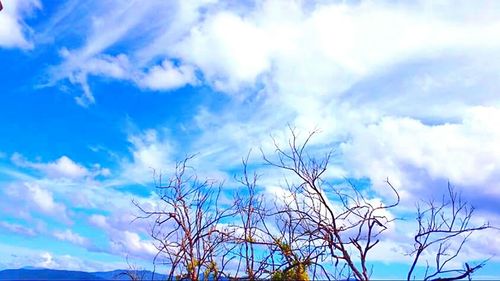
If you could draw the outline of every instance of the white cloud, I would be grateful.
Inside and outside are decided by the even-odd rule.
[[[154,90],[171,90],[182,87],[189,84],[195,85],[197,80],[194,68],[190,66],[186,65],[176,66],[170,61],[164,60],[161,65],[152,67],[143,77],[141,77],[138,83],[143,87],[148,88]]]
[[[24,226],[19,224],[6,222],[5,221],[1,221],[0,223],[0,227],[5,229],[13,233],[26,236],[35,236],[37,233],[35,229],[27,227]]]
[[[130,63],[127,56],[123,54],[118,54],[120,55],[114,56],[105,55],[94,57],[88,60],[83,67],[84,72],[94,75],[100,75],[110,77],[117,79],[123,79],[127,78],[130,74],[128,72],[130,68]]]
[[[500,141],[500,132],[495,128],[500,121],[500,109],[491,107],[475,107],[470,109],[464,117],[461,123],[432,125],[427,125],[418,120],[407,118],[386,117],[377,123],[358,128],[353,134],[352,141],[343,144],[344,158],[348,165],[348,170],[353,172],[354,176],[371,178],[378,187],[383,181],[388,176],[397,187],[407,191],[416,191],[421,192],[426,189],[431,192],[432,181],[449,179],[454,185],[467,186],[475,189],[479,186],[495,186],[500,178],[500,150],[497,145]],[[477,193],[490,193],[489,188],[475,191]]]
[[[49,252],[41,252],[40,254],[34,255],[30,257],[35,267],[62,270],[92,271],[106,269],[116,269],[116,267],[110,267],[110,265],[103,265],[93,261],[87,261],[71,255],[57,255],[53,253]]]
[[[65,59],[62,64],[50,70],[51,77],[47,84],[52,85],[62,79],[67,79],[72,83],[82,87],[83,95],[75,99],[80,105],[85,106],[94,103],[94,97],[88,83],[88,75],[102,75],[121,79],[128,78],[135,73],[138,69],[125,69],[128,65],[128,57],[123,55],[114,56],[103,54],[105,50],[127,36],[138,37],[143,36],[144,32],[139,27],[150,29],[140,21],[146,19],[149,24],[158,20],[158,24],[164,23],[169,18],[156,12],[160,10],[168,10],[172,4],[162,1],[131,1],[124,5],[118,1],[103,2],[99,1],[88,1],[84,4],[91,7],[92,14],[81,14],[82,5],[65,5],[55,16],[46,32],[56,32],[60,30],[71,29],[74,25],[84,27],[80,32],[87,33],[87,43],[80,48],[72,50],[61,48],[61,55]],[[68,19],[67,21],[60,20],[63,18]],[[55,36],[45,34],[45,36]]]
[[[124,231],[120,232],[115,232],[111,238],[111,250],[115,253],[122,255],[133,255],[138,257],[142,257],[146,259],[151,259],[158,251],[154,245],[152,240],[146,240],[141,238],[137,233],[129,231]]]
[[[50,176],[57,177],[61,177],[59,176],[65,177],[76,178],[85,176],[89,173],[87,169],[76,163],[66,156],[63,156],[52,163],[48,163],[45,167],[41,168],[43,170]]]
[[[76,101],[83,106],[87,106],[95,101],[94,97],[88,83],[88,77],[91,75],[96,75],[118,79],[130,79],[133,75],[129,60],[127,56],[123,54],[112,56],[103,54],[90,57],[86,57],[74,52],[72,52],[65,48],[60,51],[61,56],[66,59],[65,64],[60,66],[58,69],[52,69],[52,74],[56,81],[62,77],[66,78],[72,83],[80,85],[83,91],[83,95],[79,97],[76,97]],[[72,69],[77,65],[78,69]]]
[[[32,200],[33,203],[37,206],[43,211],[49,213],[54,213],[58,209],[63,209],[62,206],[55,203],[51,193],[47,190],[46,190],[35,184],[26,183],[25,185],[30,195],[29,196]]]
[[[222,12],[214,16],[209,17],[203,25],[196,26],[191,29],[189,37],[175,46],[175,54],[185,60],[198,66],[203,72],[208,80],[213,82],[216,87],[221,88],[237,89],[238,85],[245,82],[253,85],[258,75],[269,69],[271,65],[269,59],[270,51],[267,41],[267,35],[263,29],[259,29],[253,22],[247,21],[232,13],[226,12]],[[226,88],[224,84],[228,84]]]
[[[140,183],[151,182],[153,179],[153,172],[157,172],[157,175],[164,171],[171,169],[175,163],[173,146],[165,135],[167,133],[162,133],[151,129],[144,132],[129,136],[129,141],[132,146],[130,148],[130,152],[132,155],[132,159],[124,159],[121,164],[120,177],[132,183]]]
[[[135,217],[122,211],[114,212],[109,218],[102,215],[91,215],[88,220],[91,224],[103,230],[107,233],[110,240],[109,249],[104,249],[111,253],[120,255],[121,256],[132,256],[149,260],[158,252],[153,243],[153,240],[143,238],[136,232],[147,233],[150,231],[149,226],[142,225],[139,223],[146,223],[143,221],[139,221],[132,223],[132,221]],[[131,205],[130,208],[134,208]]]
[[[0,22],[0,47],[29,49],[33,47],[33,43],[30,39],[31,30],[24,21],[24,18],[30,15],[34,10],[43,8],[39,0],[18,0],[16,1],[4,1],[3,4],[4,9],[1,11]]]
[[[108,224],[106,220],[106,217],[102,215],[90,215],[88,219],[91,224],[103,229],[107,229],[108,228]]]
[[[98,164],[93,165],[91,170],[75,162],[71,159],[64,155],[52,162],[32,162],[26,159],[19,153],[14,153],[11,158],[12,162],[18,166],[21,167],[31,168],[42,172],[50,178],[56,178],[79,179],[87,177],[93,177],[101,175],[106,176],[110,174],[109,169],[103,168]]]
[[[51,254],[47,252],[42,254],[41,255],[42,261],[40,261],[37,265],[38,267],[47,268],[53,268],[55,267],[55,263]]]
[[[67,229],[63,231],[54,231],[53,234],[54,237],[62,241],[66,241],[80,246],[87,246],[89,245],[89,241],[87,238],[83,237],[76,233],[75,233],[69,229]]]
[[[448,52],[471,53],[475,50],[493,50],[499,46],[500,42],[495,35],[500,29],[500,22],[497,17],[490,16],[473,20],[467,19],[464,13],[447,11],[457,8],[456,4],[445,2],[438,5],[424,1],[413,4],[393,4],[365,1],[352,5],[320,2],[306,4],[299,1],[288,2],[278,1],[256,1],[246,6],[223,1],[183,1],[166,3],[162,1],[132,2],[127,5],[119,5],[112,1],[108,3],[93,2],[93,14],[81,15],[80,22],[90,22],[91,29],[85,30],[88,40],[79,48],[64,52],[65,61],[54,70],[54,81],[67,78],[83,87],[85,96],[78,100],[83,104],[93,103],[94,99],[87,81],[89,74],[100,75],[122,79],[128,76],[140,86],[156,90],[168,90],[195,82],[194,71],[200,69],[204,82],[220,90],[232,93],[266,83],[266,92],[283,96],[282,100],[289,106],[296,106],[299,96],[305,96],[301,101],[320,98],[325,95],[339,95],[355,83],[368,76],[390,68],[399,63],[412,59],[439,55]],[[480,11],[487,5],[489,10],[499,11],[498,6],[477,0],[473,6],[463,3],[458,6]],[[106,53],[110,47],[127,41],[124,53],[115,57]],[[126,68],[118,57],[127,58]],[[179,62],[179,67],[173,67],[172,60]],[[143,75],[144,69],[149,69],[148,74]],[[76,9],[71,12],[79,14]]]
[[[500,123],[497,80],[500,67],[498,54],[500,25],[499,16],[500,4],[475,0],[473,5],[465,1],[419,1],[412,4],[366,1],[353,5],[319,2],[254,1],[249,8],[223,1],[152,1],[120,4],[116,1],[90,1],[94,12],[81,18],[85,38],[84,44],[70,50],[62,48],[63,63],[53,69],[54,82],[64,79],[83,87],[84,95],[78,99],[82,105],[95,101],[87,80],[94,76],[130,81],[143,89],[170,90],[189,85],[207,85],[237,97],[214,111],[208,107],[197,110],[190,129],[196,136],[178,146],[174,138],[160,129],[129,135],[131,159],[122,159],[115,178],[104,184],[151,182],[153,170],[168,172],[179,153],[200,153],[192,165],[217,178],[238,165],[250,148],[263,147],[264,152],[272,152],[270,133],[283,143],[287,135],[287,122],[304,132],[318,126],[322,132],[312,141],[316,148],[343,143],[335,161],[336,176],[369,177],[376,187],[380,187],[387,176],[407,199],[416,194],[425,198],[435,191],[434,187],[447,180],[481,196],[499,198],[500,137],[496,125]],[[133,231],[119,226],[130,217],[108,216],[90,216],[91,223],[107,231],[114,240],[115,249],[130,246],[130,252],[151,253],[151,247]],[[12,159],[19,165],[39,170],[49,176],[79,179],[93,175],[98,171],[110,174],[99,167],[90,169],[64,156],[52,162],[30,162],[20,157]],[[86,200],[91,207],[109,209],[127,206],[124,194],[99,190],[94,186],[73,195]],[[33,188],[30,199],[40,210],[55,210],[58,206],[48,189]],[[263,178],[269,184],[282,175],[272,174]],[[257,162],[258,152],[251,160]],[[113,52],[118,44],[119,54]],[[74,10],[65,13],[79,14]]]
[[[105,9],[109,4],[96,4],[96,12],[91,15],[93,24],[83,45],[68,52],[57,79],[76,77],[74,81],[83,85],[89,102],[94,100],[87,82],[88,75],[97,75],[133,81],[144,88],[169,90],[187,84],[204,83],[230,94],[241,94],[247,88],[259,89],[215,112],[205,109],[198,111],[193,124],[201,133],[198,138],[185,145],[187,151],[200,152],[200,165],[220,169],[237,164],[250,148],[269,145],[269,134],[284,136],[286,123],[291,123],[301,129],[320,128],[323,132],[315,144],[330,145],[338,141],[345,142],[343,159],[348,169],[337,162],[338,175],[352,169],[354,175],[370,177],[376,185],[388,176],[399,186],[410,188],[405,178],[415,180],[422,172],[430,179],[449,179],[458,184],[496,183],[496,151],[489,141],[497,139],[495,135],[480,136],[489,130],[480,122],[476,126],[480,132],[471,130],[466,122],[472,117],[463,116],[474,107],[487,104],[494,112],[499,103],[494,101],[499,88],[494,83],[499,69],[498,57],[490,57],[500,45],[496,35],[500,30],[500,22],[496,16],[500,10],[500,5],[477,0],[473,5],[467,3],[420,1],[411,4],[365,1],[358,4],[257,1],[248,6],[234,5],[224,1],[198,3],[183,1],[168,5],[152,0],[138,9],[138,1],[111,11]],[[121,166],[126,179],[140,182],[151,179],[151,168],[161,169],[172,165],[174,140],[159,137],[154,130],[130,138],[132,159],[123,161]],[[108,55],[109,48],[125,42],[131,43],[118,55]],[[471,173],[477,165],[485,167],[473,178]],[[414,189],[429,182],[421,178]],[[426,125],[435,122],[451,124]],[[123,26],[115,24],[124,20]]]
[[[62,73],[83,71],[82,81],[90,103],[93,99],[86,80],[88,74],[132,80],[144,88],[159,89],[170,89],[193,83],[195,70],[200,72],[202,81],[220,90],[237,93],[243,88],[264,84],[264,88],[256,94],[256,102],[233,103],[215,113],[200,111],[195,124],[202,133],[200,138],[189,145],[190,152],[202,152],[199,157],[217,167],[237,162],[248,150],[269,143],[269,133],[283,134],[285,124],[291,123],[302,129],[317,127],[324,131],[318,143],[329,144],[349,137],[353,143],[365,141],[361,131],[369,124],[380,121],[383,115],[411,116],[415,119],[460,117],[471,105],[483,104],[494,99],[496,91],[485,92],[485,88],[474,88],[474,98],[468,90],[457,96],[456,91],[447,91],[451,84],[472,79],[462,79],[472,73],[480,77],[483,70],[471,55],[479,52],[489,55],[500,43],[494,35],[500,28],[500,23],[496,17],[490,16],[479,19],[464,19],[465,13],[449,10],[457,5],[446,1],[438,5],[423,1],[412,5],[380,3],[365,1],[355,5],[317,3],[308,5],[298,2],[288,3],[276,1],[257,2],[250,8],[226,4],[180,2],[164,12],[164,19],[158,19],[158,25],[145,23],[151,11],[166,8],[157,2],[151,1],[141,11],[125,8],[111,11],[111,15],[95,13],[95,24],[86,43],[80,48],[69,52]],[[413,77],[413,85],[404,84],[396,90],[368,84],[374,88],[362,89],[363,95],[349,90],[368,79],[387,74],[384,85],[392,85],[408,62],[445,56],[451,53],[458,55],[465,54],[460,71],[454,72],[455,78],[418,73],[422,77]],[[125,174],[140,181],[151,178],[151,168],[162,168],[171,164],[172,141],[156,138],[146,142],[133,139],[132,160],[123,162]],[[106,48],[134,37],[145,29],[148,35],[119,56],[106,55]],[[459,170],[445,169],[428,161],[435,176],[451,173],[448,177],[463,181]],[[392,176],[393,180],[404,177],[397,167],[388,172],[380,171],[379,177]],[[478,2],[472,7],[462,2],[459,10],[482,9],[486,2]],[[116,33],[113,23],[129,17],[128,23]],[[443,74],[457,69],[456,65],[443,66]],[[500,65],[492,64],[487,73],[497,73]],[[430,62],[429,68],[434,69],[442,61]],[[380,161],[364,159],[373,165]],[[97,32],[97,27],[111,32]],[[370,136],[375,141],[383,136]],[[177,67],[172,63],[172,59],[179,63]],[[85,61],[91,65],[86,70]],[[436,130],[448,128],[443,125]],[[475,82],[484,85],[480,79]]]
[[[133,67],[127,55],[121,54],[115,56],[105,55],[98,55],[88,58],[81,58],[72,53],[68,49],[63,49],[60,54],[67,59],[65,66],[60,69],[53,69],[53,75],[68,78],[70,82],[80,85],[83,90],[83,96],[76,97],[77,102],[82,106],[86,106],[95,102],[93,94],[88,83],[89,76],[99,76],[122,80],[126,81],[130,81],[143,88],[165,91],[172,90],[188,85],[196,85],[198,82],[195,72],[195,68],[189,65],[182,65],[176,66],[171,60],[165,60],[159,65],[155,65],[145,70]],[[79,65],[77,69],[73,69],[75,65]]]
[[[31,214],[34,212],[41,213],[52,217],[64,223],[71,223],[68,213],[67,207],[62,203],[55,200],[53,193],[36,182],[26,182],[22,183],[18,182],[15,182],[9,185],[10,186],[3,191],[9,200],[4,203],[4,207],[7,212],[10,209],[20,214],[23,214],[24,219],[31,219]]]
[[[494,36],[500,27],[500,22],[491,20],[486,29],[484,23],[458,22],[449,20],[436,13],[427,12],[421,7],[398,5],[382,5],[367,1],[357,5],[329,4],[316,4],[308,12],[300,2],[265,1],[256,3],[255,8],[248,11],[217,10],[207,16],[190,28],[189,35],[174,43],[172,50],[166,49],[166,54],[177,57],[199,67],[205,75],[208,82],[220,89],[233,90],[248,83],[252,87],[259,75],[269,75],[269,80],[280,88],[282,94],[292,90],[294,95],[300,91],[307,95],[341,91],[361,78],[406,59],[417,56],[425,56],[446,50],[452,51],[473,48],[485,49],[497,47],[500,43]]]
[[[0,251],[4,253],[9,253],[8,255],[4,255],[1,265],[2,269],[9,269],[25,267],[25,266],[44,267],[62,270],[80,270],[89,272],[102,271],[108,271],[127,268],[126,262],[121,258],[110,260],[109,256],[96,260],[96,256],[93,256],[93,259],[89,259],[65,254],[56,254],[47,250],[32,248],[34,247],[24,247],[14,246],[10,244],[0,244]]]
[[[319,98],[315,95],[338,94],[366,76],[390,67],[399,62],[418,57],[433,56],[445,52],[460,52],[474,50],[494,50],[500,43],[495,36],[500,28],[500,23],[492,11],[499,11],[498,7],[479,0],[472,5],[462,2],[458,5],[447,2],[433,3],[422,1],[412,4],[392,4],[366,1],[353,5],[320,2],[305,4],[301,2],[257,1],[247,6],[234,4],[223,1],[183,1],[166,3],[162,1],[132,2],[127,5],[119,5],[114,1],[104,3],[92,0],[93,13],[79,16],[77,23],[92,27],[86,31],[88,40],[79,48],[64,52],[65,62],[54,70],[54,81],[67,78],[83,87],[85,96],[78,100],[83,104],[93,103],[94,99],[87,81],[87,74],[102,75],[122,79],[130,75],[135,76],[150,68],[149,75],[143,81],[131,78],[144,88],[169,90],[193,82],[192,72],[196,69],[201,70],[206,83],[222,90],[233,92],[245,86],[253,87],[255,83],[271,83],[269,91],[277,89],[292,104],[299,94],[311,98]],[[106,54],[108,48],[123,42],[129,43],[124,53],[117,56]],[[471,10],[484,11],[487,6],[488,16],[471,19],[462,11]],[[63,9],[65,14],[79,14],[78,7],[73,9]],[[172,68],[172,58],[180,62],[180,68]],[[155,78],[165,71],[160,80]],[[160,65],[154,64],[162,57]],[[125,68],[123,60],[118,58],[126,58]]]

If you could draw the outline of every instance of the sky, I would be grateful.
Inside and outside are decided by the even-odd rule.
[[[334,155],[326,177],[332,180],[352,179],[361,182],[383,201],[388,177],[402,196],[400,217],[412,210],[418,201],[442,195],[449,181],[476,209],[476,220],[500,225],[500,57],[500,2],[483,0],[290,1],[160,0],[141,1],[99,0],[1,0],[4,8],[0,13],[0,263],[0,269],[33,266],[61,269],[104,270],[126,267],[126,259],[147,268],[155,251],[147,237],[147,222],[131,222],[137,213],[130,200],[154,204],[153,171],[168,174],[177,161],[196,153],[191,163],[202,177],[226,180],[224,193],[231,196],[238,188],[231,179],[241,170],[241,159],[250,152],[250,164],[261,169],[265,191],[273,195],[282,177],[263,166],[259,150],[272,154],[272,138],[286,144],[290,125],[304,135],[316,128],[319,132],[312,141],[316,150],[334,149]],[[403,220],[372,258],[380,267],[377,277],[406,276],[408,244]],[[494,231],[473,235],[464,251],[467,259],[493,258],[477,276],[484,278],[500,276],[500,236]]]

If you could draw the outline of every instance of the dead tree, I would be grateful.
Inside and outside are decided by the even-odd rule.
[[[441,202],[428,201],[425,207],[417,206],[417,216],[418,228],[417,232],[414,236],[414,250],[409,254],[413,256],[413,260],[407,275],[407,280],[411,280],[416,278],[414,271],[419,261],[425,259],[426,265],[424,276],[417,278],[425,280],[458,280],[468,278],[475,272],[485,265],[486,260],[475,265],[469,265],[469,263],[464,263],[463,268],[456,268],[450,265],[459,255],[467,240],[474,232],[491,228],[487,223],[478,225],[471,222],[474,208],[462,200],[461,196],[448,183],[448,194],[442,198]],[[434,259],[433,266],[430,265],[428,260],[423,257],[426,251],[433,253]]]
[[[126,260],[128,267],[128,269],[113,276],[114,279],[120,279],[127,278],[128,280],[135,281],[142,281],[146,280],[147,271],[143,269],[137,267],[136,265],[130,264],[129,260],[127,255]]]
[[[386,186],[393,196],[385,199],[386,203],[371,196],[369,192],[346,180],[344,185],[332,184],[326,173],[332,155],[329,151],[319,158],[310,153],[309,142],[316,132],[309,133],[302,142],[295,131],[291,129],[291,137],[286,146],[280,146],[275,140],[273,156],[262,153],[266,164],[286,172],[282,196],[277,196],[272,200],[258,189],[258,175],[248,171],[248,156],[243,162],[243,175],[235,178],[245,187],[239,190],[232,203],[220,206],[221,185],[211,180],[199,181],[193,169],[187,166],[188,158],[177,165],[173,176],[164,184],[160,176],[156,184],[159,203],[152,209],[146,209],[136,204],[142,212],[141,218],[153,218],[153,226],[149,235],[156,241],[158,252],[154,262],[165,264],[169,270],[169,280],[175,279],[198,280],[203,276],[204,280],[222,278],[250,280],[268,279],[277,280],[342,279],[369,280],[372,274],[369,264],[372,251],[383,238],[383,234],[396,220],[390,212],[399,205],[400,199],[398,192],[387,179]],[[483,266],[484,262],[474,265],[465,263],[463,268],[450,268],[451,261],[455,260],[472,233],[489,228],[489,224],[475,225],[471,220],[474,210],[448,185],[448,195],[440,202],[429,201],[426,207],[417,207],[418,230],[414,237],[415,247],[411,253],[413,260],[406,279],[443,280],[456,280],[470,278],[472,274]],[[415,276],[416,266],[425,260],[428,268],[423,276]],[[428,264],[428,252],[434,252],[434,265]]]
[[[263,195],[258,193],[256,189],[257,187],[258,176],[256,173],[250,174],[248,170],[248,161],[249,153],[246,158],[242,160],[243,168],[243,175],[235,179],[245,188],[235,194],[235,205],[237,214],[239,221],[233,225],[235,230],[232,242],[236,244],[234,255],[238,261],[238,265],[234,277],[235,279],[254,280],[259,280],[266,277],[265,270],[267,266],[265,257],[263,258],[267,251],[266,247],[267,243],[263,242],[262,233],[259,226],[266,225],[264,221],[269,214],[264,205]]]
[[[294,229],[299,226],[294,218],[296,214],[282,208],[282,204],[272,200],[265,200],[257,190],[257,183],[258,177],[255,173],[249,174],[247,165],[248,158],[243,160],[243,175],[236,180],[245,187],[242,191],[238,192],[235,198],[237,211],[240,222],[233,225],[236,230],[232,241],[239,246],[234,254],[238,259],[238,264],[235,279],[254,280],[266,279],[281,280],[308,280],[307,268],[317,260],[313,252],[307,251],[307,247],[312,250],[310,237]]]
[[[154,259],[154,263],[165,265],[169,268],[168,280],[199,280],[201,276],[209,277],[217,279],[224,270],[227,261],[223,258],[225,254],[222,247],[228,236],[224,229],[221,229],[222,221],[232,215],[233,207],[222,207],[219,201],[221,193],[221,184],[208,180],[200,181],[197,177],[195,171],[186,164],[192,157],[188,157],[176,165],[175,174],[164,183],[160,174],[156,181],[156,189],[159,200],[158,206],[153,210],[146,209],[136,203],[143,215],[138,218],[154,218],[153,225],[150,235],[156,242],[158,252]]]
[[[347,278],[352,277],[358,280],[369,280],[370,272],[367,263],[370,250],[378,244],[381,233],[385,231],[388,225],[393,219],[386,215],[387,211],[399,205],[399,195],[388,181],[387,186],[393,191],[395,199],[394,203],[388,205],[371,203],[354,185],[349,185],[347,189],[342,190],[329,184],[323,177],[329,163],[332,153],[328,152],[319,160],[309,155],[306,148],[310,140],[316,132],[310,133],[300,144],[297,133],[291,128],[291,137],[286,148],[283,148],[275,142],[275,158],[271,159],[263,153],[264,160],[270,165],[290,172],[296,177],[296,181],[288,186],[288,190],[291,195],[291,202],[286,203],[280,212],[289,216],[289,221],[292,225],[290,231],[309,243],[305,254],[304,250],[298,251],[306,258],[303,262],[310,266],[309,271],[313,273],[313,278],[318,271],[326,271],[319,262],[313,262],[314,258],[325,260],[327,255],[332,262],[332,266],[338,270],[334,275],[328,274],[322,278]]]

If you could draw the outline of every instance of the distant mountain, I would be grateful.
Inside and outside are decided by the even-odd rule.
[[[124,275],[125,270],[114,270],[116,271],[102,272],[92,272],[94,275],[105,280],[130,280],[129,276]],[[153,277],[153,272],[144,270],[140,270],[142,271],[135,271],[136,275],[137,276],[141,277],[143,281],[156,280],[166,280],[167,275],[157,274],[159,273],[154,273],[154,280]]]
[[[20,268],[22,269],[26,269],[30,270],[39,269],[47,269],[42,267],[29,266],[25,266],[25,267]]]
[[[0,271],[0,280],[69,280],[88,280],[86,281],[95,280],[105,280],[94,275],[90,273],[77,271],[56,270],[46,269],[10,269],[6,270]]]
[[[75,280],[84,281],[117,280],[131,280],[128,276],[121,274],[126,270],[118,270],[106,272],[93,272],[71,271],[63,270],[43,269],[28,267],[27,268],[17,269],[0,270],[0,280],[8,280],[12,281],[19,280],[28,280],[39,281],[44,280],[48,281],[57,280],[64,280],[71,281]],[[143,277],[143,280],[153,280],[153,273],[149,271],[137,271],[138,275]],[[154,273],[154,280],[166,280],[166,276]]]

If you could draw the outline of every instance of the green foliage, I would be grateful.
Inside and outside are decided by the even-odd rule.
[[[291,268],[285,271],[279,270],[275,271],[271,276],[271,280],[274,281],[284,281],[288,280],[307,281],[309,280],[309,276],[307,272],[307,266],[302,263],[297,263]]]
[[[275,242],[278,247],[283,255],[288,259],[289,257],[290,259],[292,255],[292,251],[290,245],[285,242],[281,242],[283,241],[280,239],[276,239]]]
[[[214,277],[214,279],[217,279],[218,274],[218,270],[216,262],[212,261],[207,265],[207,266],[204,272],[204,280],[208,280],[210,277]]]
[[[198,265],[198,261],[195,259],[192,260],[188,263],[187,268],[188,273],[191,273],[195,271]]]
[[[255,243],[256,241],[251,235],[247,237],[246,241],[250,243]]]

